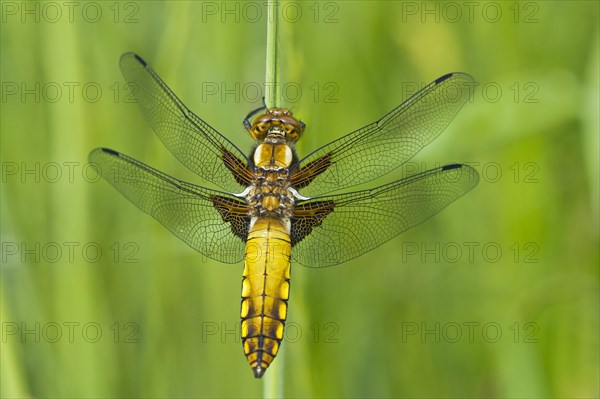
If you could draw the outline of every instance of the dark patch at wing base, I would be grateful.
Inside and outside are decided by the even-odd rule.
[[[132,94],[138,105],[144,117],[160,139],[179,161],[203,179],[214,184],[227,192],[237,192],[248,185],[240,184],[240,178],[233,174],[230,167],[237,164],[223,165],[223,148],[241,163],[249,164],[250,162],[242,152],[228,139],[191,111],[174,93],[152,68],[139,55],[132,53],[124,53],[120,60],[120,65],[123,76],[133,89]]]
[[[309,267],[326,267],[339,264],[359,256],[379,246],[401,233],[427,220],[477,185],[479,177],[474,168],[464,165],[452,164],[423,172],[388,184],[371,189],[342,194],[318,197],[298,204],[295,209],[291,235],[293,244],[292,260]]]
[[[398,168],[436,138],[450,123],[463,106],[471,98],[475,82],[470,75],[462,73],[451,73],[438,78],[378,120],[344,136],[316,150],[299,161],[299,166],[293,165],[300,171],[306,168],[317,169],[318,173],[314,174],[303,185],[302,195],[310,197],[318,196],[368,182],[378,178]],[[323,157],[327,157],[327,168],[316,168],[312,165],[319,162]]]
[[[156,219],[174,234],[194,249],[208,257],[224,263],[236,263],[244,259],[244,239],[240,240],[242,226],[246,225],[247,211],[246,205],[236,197],[227,193],[199,186],[179,180],[130,157],[110,149],[98,148],[90,153],[89,159],[91,163],[97,165],[102,176],[136,206]],[[228,223],[223,223],[225,213]]]
[[[225,147],[221,147],[221,158],[225,165],[231,172],[233,176],[238,183],[243,186],[247,186],[251,185],[252,181],[252,176],[253,172],[251,166],[247,164],[234,155],[231,151],[227,150]]]
[[[310,162],[304,166],[292,173],[291,178],[291,183],[294,188],[298,190],[303,188],[307,186],[318,176],[329,168],[332,162],[332,154],[328,153]]]
[[[335,202],[330,200],[328,201],[317,201],[297,204],[294,210],[294,215],[291,221],[291,241],[293,247],[312,232],[313,228],[321,225],[325,217],[334,211]]]
[[[246,241],[250,223],[250,217],[247,211],[247,204],[242,201],[238,201],[225,197],[212,195],[210,199],[224,221],[230,224],[232,232],[244,242]]]

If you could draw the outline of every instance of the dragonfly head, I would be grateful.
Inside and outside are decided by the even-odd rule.
[[[256,117],[251,125],[246,123],[246,128],[251,136],[258,141],[263,141],[269,134],[274,135],[283,135],[288,141],[296,142],[302,134],[305,128],[305,124],[292,116],[292,111],[285,108],[268,108],[265,113]]]

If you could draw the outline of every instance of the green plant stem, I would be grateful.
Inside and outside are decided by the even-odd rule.
[[[285,368],[285,352],[284,348],[280,347],[277,357],[266,371],[263,377],[263,398],[273,399],[274,398],[284,398],[284,393],[283,389],[284,385],[284,377],[283,372]]]
[[[269,1],[267,6],[268,10],[267,17],[267,37],[266,60],[265,93],[265,102],[268,107],[280,107],[281,105],[280,69],[279,54],[279,0]]]
[[[265,91],[265,104],[269,107],[281,107],[281,102],[280,73],[279,50],[279,0],[274,0],[267,3],[268,12],[267,15],[267,37],[266,60]],[[283,398],[284,376],[285,363],[284,352],[280,347],[278,355],[273,362],[263,377],[263,398]]]

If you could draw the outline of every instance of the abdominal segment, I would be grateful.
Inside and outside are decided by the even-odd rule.
[[[284,326],[287,314],[287,302],[289,298],[290,260],[291,243],[287,227],[283,221],[275,218],[258,218],[250,230],[246,244],[246,254],[242,285],[241,320],[241,335],[244,352],[253,370],[256,378],[260,378],[276,356],[283,338]]]

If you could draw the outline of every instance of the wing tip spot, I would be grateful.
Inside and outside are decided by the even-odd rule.
[[[435,83],[438,84],[442,82],[455,75],[457,73],[449,73],[440,77],[435,80]]]
[[[99,150],[105,153],[116,156],[120,156],[120,152],[119,154],[117,151],[107,148],[99,148]]]
[[[147,66],[147,64],[145,60],[140,56],[138,54],[132,53],[131,53],[135,58],[138,62],[140,62],[143,66]]]
[[[449,170],[462,168],[465,165],[459,164],[450,164],[442,167],[442,170],[445,171]]]

